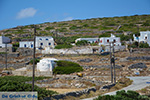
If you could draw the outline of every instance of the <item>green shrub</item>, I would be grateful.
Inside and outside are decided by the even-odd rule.
[[[74,47],[70,44],[57,44],[59,45],[55,46],[55,49],[59,49],[66,48],[70,48]]]
[[[86,40],[83,40],[79,41],[75,44],[78,46],[85,46],[89,44],[90,43]]]
[[[67,61],[57,61],[57,67],[54,68],[53,72],[57,74],[70,74],[71,73],[83,71],[83,68],[78,64],[73,62]]]
[[[148,97],[149,96],[145,96],[139,95],[140,94],[134,91],[128,90],[127,92],[124,90],[120,90],[122,91],[118,91],[117,90],[116,95],[110,95],[112,96],[108,95],[100,96],[97,98],[93,100],[150,100]]]
[[[108,37],[112,36],[108,33],[103,33],[105,34],[101,34],[99,37],[99,38],[104,37]]]
[[[40,59],[35,58],[35,64],[37,64],[40,60]],[[33,58],[30,62],[30,64],[33,64]]]
[[[19,47],[19,42],[14,43],[12,44],[14,48],[15,47]]]
[[[23,92],[24,91],[29,92],[27,91],[32,91],[32,86],[33,85],[24,83],[27,81],[31,81],[32,79],[32,77],[16,76],[7,76],[3,77],[0,77],[0,92],[4,92],[8,91],[11,92],[9,91],[15,92],[19,92],[19,91]],[[39,88],[39,87],[35,85],[34,90],[35,91],[39,92],[38,93],[38,100],[43,100],[44,97],[46,97],[50,96],[54,94],[57,94],[57,92],[49,90],[47,90],[43,88]],[[40,80],[45,78],[47,77],[35,77],[35,80]]]
[[[141,48],[149,48],[149,44],[147,43],[140,43],[139,46]]]

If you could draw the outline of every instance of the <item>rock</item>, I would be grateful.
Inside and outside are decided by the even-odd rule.
[[[147,68],[146,64],[144,63],[135,63],[137,64],[133,64],[128,67],[129,69],[138,68]]]
[[[81,59],[77,61],[80,62],[88,62],[86,63],[93,61],[92,59],[88,58],[84,59]]]
[[[150,60],[150,56],[141,56],[139,57],[128,57],[127,60]]]

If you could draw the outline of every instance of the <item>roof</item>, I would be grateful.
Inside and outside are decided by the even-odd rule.
[[[51,36],[36,36],[36,38],[54,38]]]

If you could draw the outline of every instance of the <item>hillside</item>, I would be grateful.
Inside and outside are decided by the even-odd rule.
[[[138,33],[138,29],[140,31],[145,31],[150,29],[150,15],[135,15],[133,16],[112,17],[96,18],[95,18],[83,20],[77,20],[58,22],[54,22],[52,23],[48,22],[40,24],[36,24],[37,31],[37,35],[42,36],[49,35],[54,37],[71,36],[84,37],[85,35],[91,37],[97,37],[101,34],[106,33],[114,33],[118,35],[125,33],[128,34]],[[19,41],[23,39],[27,39],[32,38],[33,30],[33,25],[27,25],[25,26],[20,26],[8,29],[2,30],[1,29],[0,34],[3,34],[10,37],[15,41]]]

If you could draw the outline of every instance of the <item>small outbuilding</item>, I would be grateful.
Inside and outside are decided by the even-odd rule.
[[[53,58],[43,58],[42,61],[41,59],[39,63],[37,63],[37,71],[53,71],[54,67],[56,66],[56,62],[54,61],[59,61],[57,59]]]

